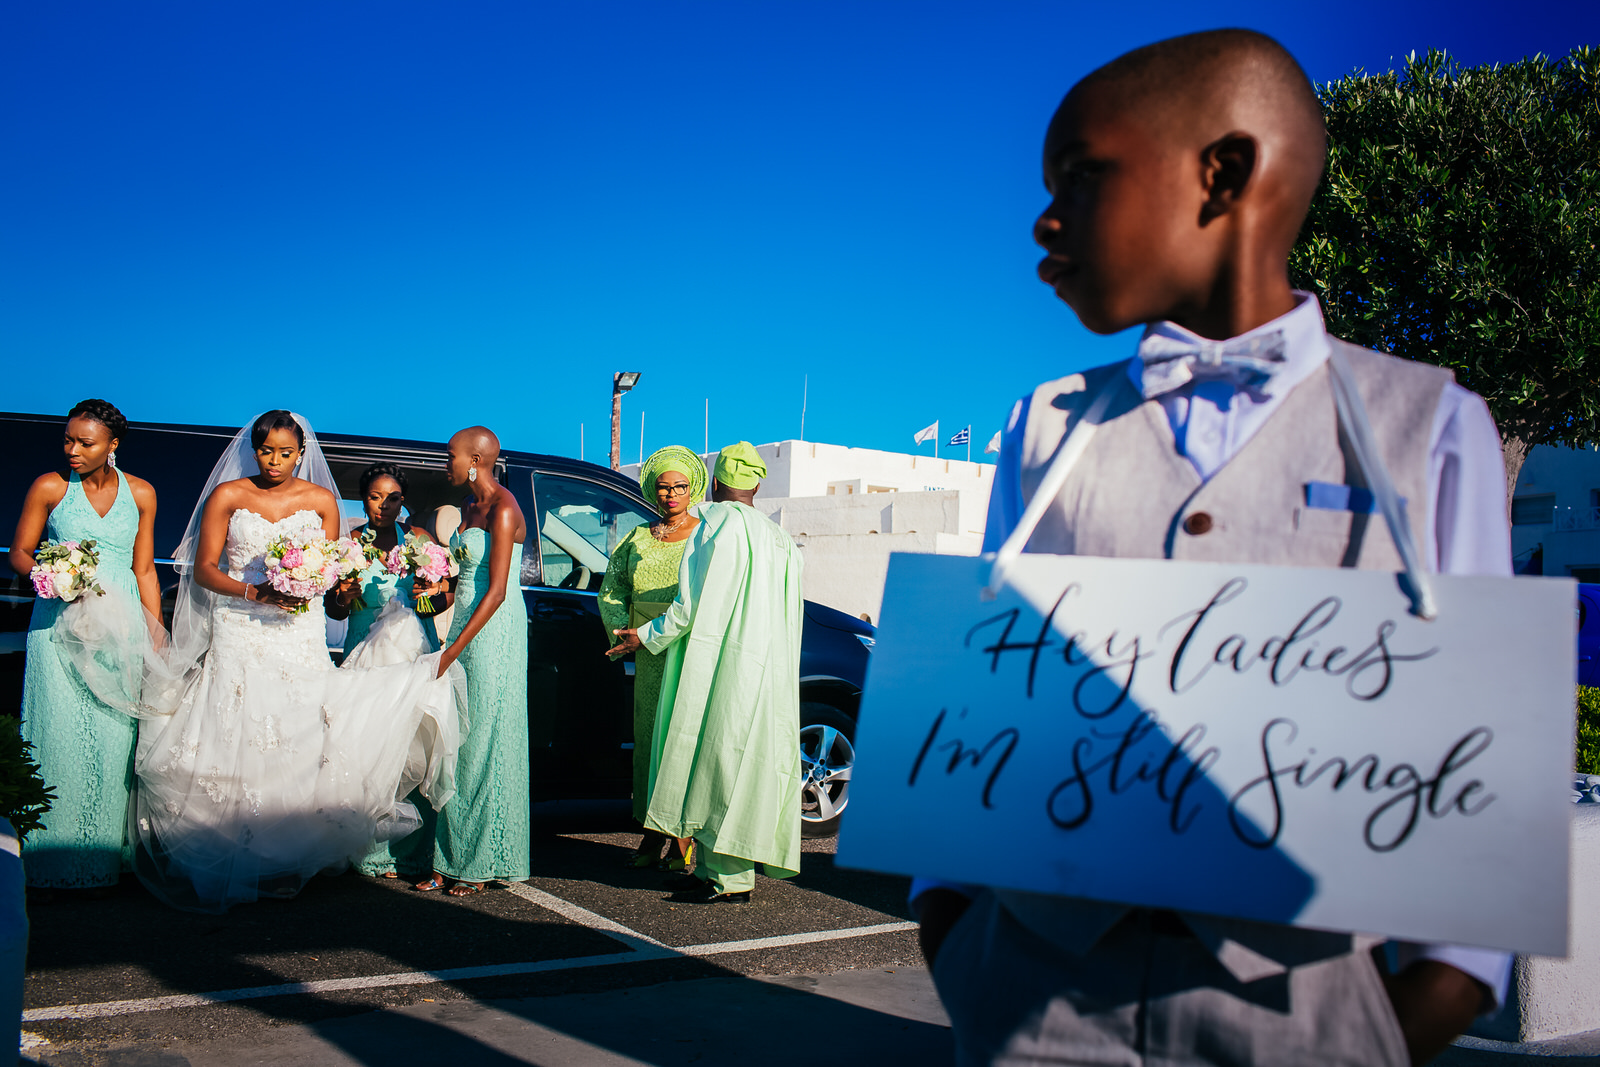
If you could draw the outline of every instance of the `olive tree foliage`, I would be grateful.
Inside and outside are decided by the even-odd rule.
[[[1358,344],[1452,369],[1459,383],[1485,397],[1501,433],[1509,498],[1527,450],[1535,444],[1600,444],[1600,252],[1600,49],[1581,47],[1559,61],[1540,56],[1505,65],[1462,68],[1441,52],[1410,56],[1400,72],[1353,75],[1319,86],[1330,138],[1327,172],[1291,257],[1291,277],[1322,300],[1331,333]]]

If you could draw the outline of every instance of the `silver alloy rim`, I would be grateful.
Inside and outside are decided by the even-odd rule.
[[[802,767],[804,774],[801,788],[802,820],[818,824],[833,819],[847,807],[854,759],[854,749],[848,737],[835,727],[819,724],[802,727],[800,734]]]

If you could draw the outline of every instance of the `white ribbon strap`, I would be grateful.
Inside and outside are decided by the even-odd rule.
[[[1406,512],[1383,461],[1350,367],[1336,343],[1329,357],[1330,378],[1338,419],[1357,463],[1385,518],[1391,537],[1405,569],[1405,591],[1412,601],[1412,613],[1427,621],[1438,616],[1429,577],[1423,568]]]
[[[1113,373],[1093,398],[1068,435],[1015,527],[994,556],[987,585],[981,593],[982,600],[993,600],[1003,585],[1006,572],[1022,552],[1044,514],[1054,501],[1098,428],[1100,420],[1116,392],[1129,380],[1125,374]]]

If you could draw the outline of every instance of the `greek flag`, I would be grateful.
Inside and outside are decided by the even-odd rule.
[[[970,425],[951,437],[948,442],[948,446],[955,446],[970,443]]]

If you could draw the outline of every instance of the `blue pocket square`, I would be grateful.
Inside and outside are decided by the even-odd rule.
[[[1310,482],[1305,485],[1307,506],[1316,509],[1372,514],[1378,510],[1375,496],[1369,489],[1349,485],[1318,482]],[[1401,497],[1400,503],[1403,508],[1407,500]]]

